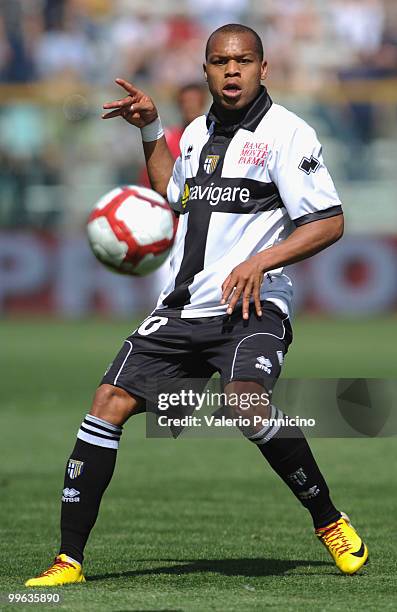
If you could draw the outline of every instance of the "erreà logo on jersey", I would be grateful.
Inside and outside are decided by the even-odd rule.
[[[219,202],[234,202],[238,201],[242,203],[248,203],[250,199],[250,191],[248,188],[234,187],[226,187],[214,186],[214,182],[207,186],[196,185],[189,188],[187,182],[184,187],[184,190],[181,202],[184,209],[189,201],[200,200],[208,201],[210,205],[215,206],[219,204]]]
[[[208,174],[212,174],[214,171],[219,161],[220,156],[218,155],[207,155],[206,159],[205,159],[203,167],[205,172]]]

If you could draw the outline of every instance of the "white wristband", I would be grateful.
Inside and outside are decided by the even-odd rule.
[[[161,117],[157,117],[154,121],[147,125],[142,128],[141,127],[142,142],[150,142],[158,140],[164,135],[164,132],[160,118]]]

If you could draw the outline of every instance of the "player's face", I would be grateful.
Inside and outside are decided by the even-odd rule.
[[[236,34],[219,33],[213,37],[204,69],[205,74],[211,94],[216,102],[226,109],[235,110],[243,108],[253,100],[259,92],[261,80],[266,77],[267,69],[267,61],[261,61],[256,51],[253,37],[250,33]]]

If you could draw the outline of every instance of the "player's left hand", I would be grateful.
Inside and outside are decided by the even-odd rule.
[[[247,320],[249,317],[249,306],[251,298],[253,296],[256,313],[259,317],[262,316],[262,309],[260,301],[260,288],[263,281],[264,272],[263,269],[263,264],[257,256],[254,256],[235,267],[227,277],[222,285],[222,295],[221,304],[226,304],[231,296],[232,296],[228,305],[227,314],[231,315],[238,301],[242,296],[242,307],[243,319]]]

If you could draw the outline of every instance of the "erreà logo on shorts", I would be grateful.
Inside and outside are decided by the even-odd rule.
[[[217,205],[221,202],[234,202],[238,201],[242,203],[247,203],[250,199],[250,191],[248,188],[234,187],[224,187],[214,186],[214,182],[207,186],[196,185],[190,188],[186,182],[182,198],[182,207],[185,208],[189,201],[198,200],[206,200],[213,206]]]
[[[261,356],[257,357],[257,363],[255,364],[255,368],[264,370],[266,373],[270,374],[271,372],[272,367],[272,363],[270,359],[263,356]]]
[[[70,503],[77,502],[81,501],[80,500],[80,491],[77,490],[73,488],[65,488],[63,489],[62,502]]]

